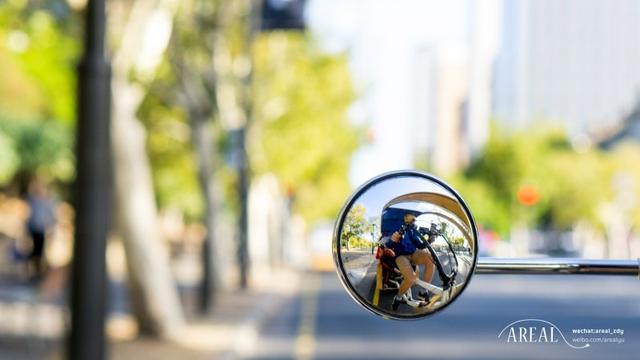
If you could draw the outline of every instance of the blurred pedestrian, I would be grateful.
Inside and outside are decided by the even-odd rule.
[[[27,222],[27,230],[31,238],[33,245],[29,260],[32,270],[36,277],[41,277],[44,273],[45,263],[45,242],[48,232],[52,229],[55,224],[55,203],[49,192],[46,184],[41,179],[36,179],[30,184],[27,200],[30,209],[30,213]]]

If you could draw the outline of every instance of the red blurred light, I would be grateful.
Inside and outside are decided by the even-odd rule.
[[[520,187],[517,193],[517,198],[520,203],[526,206],[533,206],[539,201],[540,197],[538,192],[536,188],[532,186],[528,185],[524,185]]]

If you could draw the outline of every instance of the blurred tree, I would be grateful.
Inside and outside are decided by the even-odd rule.
[[[249,1],[226,2],[222,1],[193,1],[182,3],[175,20],[175,28],[169,47],[169,55],[160,68],[161,77],[157,77],[144,103],[151,104],[151,111],[158,112],[152,101],[161,102],[166,109],[177,116],[171,116],[174,126],[184,128],[187,123],[191,132],[185,137],[190,139],[190,148],[195,156],[195,168],[197,184],[197,212],[192,212],[193,218],[202,220],[207,230],[203,245],[203,276],[201,310],[206,310],[214,299],[213,292],[218,282],[215,255],[216,251],[215,238],[217,230],[216,221],[222,214],[223,204],[234,204],[227,208],[237,212],[240,202],[234,191],[229,191],[237,181],[238,177],[220,154],[229,153],[230,137],[227,132],[244,124],[247,117],[247,100],[248,73],[250,62],[248,49],[249,35]],[[174,168],[169,173],[192,176],[193,160],[186,166],[190,172],[184,172],[183,163],[168,159],[152,149],[152,162],[166,168]],[[156,181],[161,204],[176,203],[173,198],[163,202],[164,194],[176,194],[172,189]],[[156,123],[156,116],[145,115],[152,123]],[[174,133],[167,132],[168,137],[175,137]],[[186,154],[181,149],[173,153]],[[154,142],[153,132],[150,143]],[[171,111],[179,108],[184,110]]]
[[[611,175],[608,169],[610,160],[606,155],[594,150],[581,153],[567,151],[553,154],[548,157],[546,169],[544,176],[545,181],[541,181],[541,191],[547,194],[547,208],[543,218],[552,227],[559,230],[569,229],[581,219],[598,228],[602,228],[602,224],[597,214],[598,207],[610,198],[612,193],[610,183]]]
[[[5,119],[0,119],[0,134],[6,134],[11,140],[4,145],[13,148],[13,155],[9,148],[0,158],[6,158],[0,161],[13,161],[13,165],[7,168],[10,172],[4,173],[0,168],[0,177],[5,177],[8,181],[16,175],[15,182],[21,192],[25,192],[32,178],[36,173],[50,180],[70,181],[74,173],[71,135],[66,127],[54,121],[20,120]]]
[[[616,200],[620,207],[629,217],[630,223],[634,227],[636,232],[640,232],[640,167],[633,164],[640,164],[640,143],[628,141],[622,143],[613,149],[611,155],[612,159],[608,170],[613,176],[609,185],[612,189],[612,197]],[[625,183],[619,176],[616,180],[616,175],[620,176],[623,173],[629,180]]]
[[[13,141],[10,136],[6,135],[4,132],[0,131],[0,186],[4,186],[12,179],[16,172],[18,168],[19,164],[19,158],[16,152],[15,146]]]
[[[370,233],[372,225],[366,220],[366,208],[360,204],[356,204],[348,211],[340,236],[341,246],[345,247],[348,249],[352,246],[356,246],[363,244],[363,247],[370,246],[369,242],[364,239],[364,235]]]
[[[460,193],[464,198],[467,203],[477,222],[486,228],[492,229],[504,236],[508,233],[511,226],[512,218],[508,203],[499,199],[491,185],[482,180],[474,178],[466,178],[462,176],[455,176],[450,179],[451,183]]]
[[[254,141],[249,145],[251,157],[261,157],[260,151],[265,151],[270,159],[298,157],[297,150],[271,147],[280,140],[301,143],[300,137],[296,137],[302,123],[306,128],[303,135],[313,135],[313,141],[303,140],[306,145],[301,153],[314,153],[303,177],[281,178],[297,166],[290,162],[275,166],[254,166],[255,173],[275,172],[284,183],[288,193],[298,199],[294,205],[296,210],[303,209],[312,220],[333,215],[348,190],[346,175],[350,155],[357,143],[356,134],[346,120],[346,111],[353,98],[345,57],[322,54],[310,44],[307,38],[294,36],[286,40],[298,49],[287,54],[299,57],[287,60],[300,68],[300,77],[312,72],[315,78],[294,82],[285,92],[277,85],[278,79],[256,70],[250,78],[252,62],[250,50],[252,42],[249,1],[230,2],[202,1],[182,2],[176,21],[176,26],[169,47],[168,61],[160,65],[142,108],[148,129],[158,129],[160,123],[165,123],[162,137],[151,132],[149,143],[157,188],[161,205],[173,202],[176,192],[160,182],[160,169],[171,175],[166,179],[191,178],[192,167],[170,165],[183,164],[182,160],[168,161],[185,154],[182,145],[161,151],[161,144],[183,142],[175,138],[178,133],[184,134],[185,123],[191,127],[190,137],[197,161],[198,182],[203,195],[204,221],[210,238],[215,233],[216,201],[220,201],[220,185],[230,185],[229,168],[215,159],[218,151],[228,152],[226,158],[233,166],[238,167],[238,152],[225,146],[234,144],[237,137],[228,136],[226,130],[240,129],[251,115],[255,120],[249,124],[255,139],[268,132],[267,149]],[[297,105],[274,128],[272,118],[265,121],[258,115],[264,101],[282,97]],[[233,191],[226,190],[226,203],[236,203]],[[282,38],[283,34],[264,34],[260,38]],[[215,136],[223,144],[222,148],[215,148]],[[192,191],[188,190],[182,200],[191,198]],[[320,80],[326,77],[340,85]],[[321,92],[316,92],[315,86],[325,87]],[[212,245],[206,253],[212,253],[216,247]],[[326,193],[336,194],[328,200]],[[160,110],[155,106],[161,104],[165,110]],[[209,237],[205,243],[214,243]],[[211,277],[215,284],[215,271]],[[289,64],[279,64],[284,69]]]
[[[123,238],[127,256],[128,273],[133,297],[133,309],[143,332],[170,338],[178,336],[184,324],[183,314],[167,256],[157,224],[157,211],[150,164],[146,151],[145,129],[137,118],[137,112],[144,98],[143,80],[150,81],[154,76],[170,38],[177,2],[166,0],[139,0],[132,3],[124,1],[112,1],[109,10],[114,48],[112,79],[113,107],[113,134],[115,202],[114,211],[118,229]]]
[[[348,110],[355,97],[347,62],[346,56],[325,54],[315,47],[304,34],[270,33],[257,38],[254,51],[255,66],[253,94],[255,123],[251,129],[250,141],[252,168],[257,173],[273,172],[277,175],[292,198],[294,211],[304,216],[307,221],[312,222],[334,216],[350,190],[347,176],[351,155],[362,140],[362,133],[348,122]]]
[[[0,3],[0,64],[6,77],[0,84],[0,114],[4,112],[22,118],[48,118],[56,120],[70,126],[74,119],[75,83],[75,67],[80,47],[79,36],[80,28],[77,14],[70,8],[65,0],[24,1],[13,0]]]
[[[0,84],[0,133],[11,140],[3,141],[3,150],[0,156],[0,184],[14,183],[20,192],[24,192],[36,172],[48,179],[68,182],[74,177],[71,133],[74,116],[74,87],[75,65],[80,43],[77,36],[80,30],[77,17],[64,0],[45,0],[37,2],[13,0],[0,3],[0,66],[3,70],[3,80]]]
[[[151,166],[154,190],[157,203],[160,209],[173,208],[184,214],[187,221],[199,220],[203,212],[203,200],[198,182],[196,165],[193,158],[191,129],[184,109],[175,103],[179,93],[177,85],[173,83],[174,73],[166,61],[159,68],[153,81],[145,84],[146,91],[144,99],[139,108],[138,115],[147,132],[146,149],[150,160]]]
[[[603,223],[608,255],[615,257],[634,257],[632,245],[633,238],[637,238],[640,233],[640,168],[631,165],[640,161],[640,144],[630,139],[619,143],[607,154],[610,159],[607,163],[608,183],[603,184],[611,193],[607,203],[603,204],[599,209],[599,218]]]
[[[221,39],[229,35],[229,24],[243,21],[236,11],[238,4],[245,5],[241,2],[199,1],[183,2],[175,21],[177,26],[170,46],[169,59],[175,77],[176,89],[180,89],[176,99],[186,111],[186,115],[191,130],[190,137],[196,164],[198,184],[205,212],[201,218],[206,230],[202,251],[203,275],[201,286],[200,312],[207,312],[215,301],[215,295],[220,280],[216,259],[217,255],[216,234],[220,195],[217,183],[217,172],[220,166],[217,156],[216,140],[213,125],[214,113],[218,111],[217,89],[220,85],[219,76],[216,72],[214,60],[218,52],[223,51]]]
[[[543,126],[521,131],[505,132],[494,126],[487,144],[484,150],[465,172],[462,177],[456,177],[452,181],[466,197],[479,222],[489,228],[494,229],[504,236],[508,235],[512,225],[522,222],[531,226],[561,230],[570,228],[580,220],[586,221],[595,226],[600,226],[597,214],[598,205],[610,197],[611,191],[608,183],[610,176],[607,172],[607,157],[596,150],[590,150],[578,153],[570,145],[564,132],[553,127]],[[522,195],[531,196],[535,192],[535,201],[523,201]],[[584,196],[587,189],[591,190],[588,196]]]

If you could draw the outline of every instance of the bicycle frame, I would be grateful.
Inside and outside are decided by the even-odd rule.
[[[415,284],[440,296],[439,302],[440,301],[448,302],[452,294],[455,287],[455,278],[457,274],[458,262],[457,256],[450,243],[444,233],[437,233],[437,235],[442,236],[453,256],[455,264],[453,267],[451,274],[447,274],[444,269],[437,254],[429,242],[420,234],[418,234],[425,243],[428,250],[433,260],[439,275],[443,283],[442,288],[417,278]]]

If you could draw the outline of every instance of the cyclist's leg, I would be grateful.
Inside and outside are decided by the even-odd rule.
[[[411,265],[410,260],[408,256],[398,256],[395,260],[398,267],[403,277],[403,280],[398,291],[398,295],[402,295],[406,293],[411,287],[415,281],[416,276]]]
[[[435,269],[435,265],[433,260],[431,254],[425,250],[420,249],[414,252],[411,257],[411,261],[418,265],[423,265],[424,269],[423,273],[422,280],[426,282],[431,283]]]

